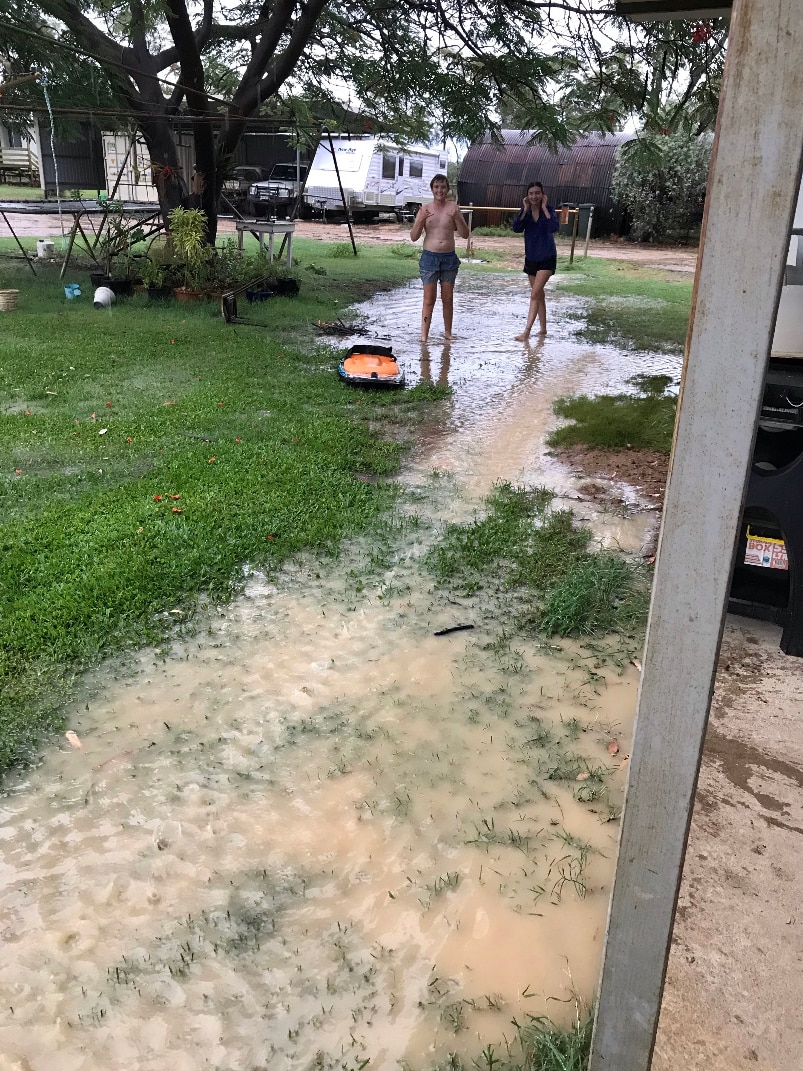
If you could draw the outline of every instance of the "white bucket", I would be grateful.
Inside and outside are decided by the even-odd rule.
[[[37,252],[37,257],[41,259],[52,259],[55,255],[55,246],[53,241],[49,239],[39,239],[36,246]]]
[[[111,307],[115,300],[115,296],[114,291],[107,287],[100,287],[95,290],[93,298],[93,306],[98,309]]]

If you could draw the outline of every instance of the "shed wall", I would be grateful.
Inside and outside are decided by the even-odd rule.
[[[58,180],[62,197],[67,191],[75,189],[102,191],[105,187],[105,179],[102,142],[100,130],[89,122],[74,123],[71,137],[56,137],[54,142],[58,164]],[[48,196],[55,196],[56,176],[50,140],[50,128],[47,119],[40,117],[39,122],[41,166],[45,190]]]
[[[498,209],[520,207],[528,184],[534,181],[542,181],[552,204],[595,204],[595,209],[592,233],[594,237],[626,233],[625,211],[612,199],[611,188],[618,146],[632,139],[627,135],[594,136],[553,152],[543,145],[530,143],[532,131],[503,130],[501,146],[487,140],[471,145],[462,162],[458,179],[458,198],[461,205],[474,204],[490,211],[474,211],[474,225],[497,225],[510,219],[512,214]]]

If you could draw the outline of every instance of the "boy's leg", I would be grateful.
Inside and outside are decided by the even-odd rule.
[[[452,282],[441,281],[441,297],[445,332],[445,336],[448,340],[452,338],[453,316],[453,300],[455,284]]]
[[[421,341],[426,342],[428,338],[435,303],[437,295],[437,281],[424,283],[423,288],[423,302],[421,328]]]

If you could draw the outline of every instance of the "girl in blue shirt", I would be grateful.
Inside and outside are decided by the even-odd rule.
[[[520,341],[527,341],[537,316],[540,324],[540,335],[546,335],[546,309],[544,289],[547,282],[556,269],[557,255],[554,236],[560,225],[555,209],[550,205],[541,183],[536,182],[529,185],[522,209],[513,221],[512,228],[515,232],[524,234],[525,248],[524,272],[528,275],[530,290],[530,299],[527,322],[524,331],[515,338]]]

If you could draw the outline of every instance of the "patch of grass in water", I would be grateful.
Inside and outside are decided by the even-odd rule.
[[[582,323],[580,334],[590,342],[611,344],[630,349],[665,352],[678,352],[682,350],[688,329],[693,282],[692,277],[640,267],[631,263],[590,257],[582,261],[582,274],[568,274],[556,283],[558,289],[576,294],[587,299],[587,306],[578,317]]]
[[[602,395],[594,398],[583,395],[560,398],[555,401],[553,407],[556,414],[573,421],[549,434],[547,442],[552,446],[584,445],[601,449],[650,449],[669,454],[674,429],[677,399],[665,392],[672,379],[665,376],[638,376],[631,380],[639,391],[636,395],[628,394]]]
[[[431,1071],[585,1071],[590,1054],[593,1016],[589,1014],[582,1019],[578,1013],[570,1027],[561,1027],[545,1016],[529,1016],[523,1024],[513,1021],[517,1031],[515,1039],[497,1046],[487,1045],[478,1057],[468,1060],[454,1052]]]
[[[644,625],[648,599],[646,580],[637,568],[609,551],[590,552],[591,530],[576,525],[571,511],[551,509],[552,493],[544,488],[527,490],[504,483],[497,486],[487,501],[488,515],[469,524],[448,526],[439,545],[427,557],[428,566],[440,581],[466,598],[481,590],[506,596],[507,611],[520,629],[564,636],[614,632],[628,633]]]

